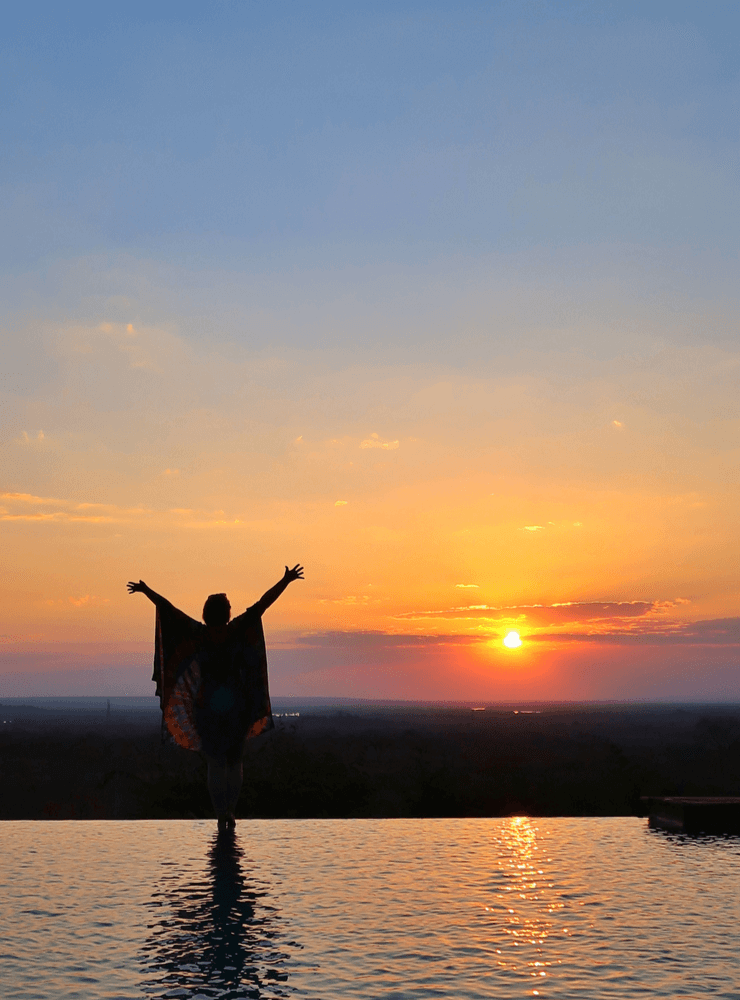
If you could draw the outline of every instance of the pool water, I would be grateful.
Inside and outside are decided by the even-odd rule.
[[[515,819],[241,821],[235,835],[217,837],[212,821],[7,822],[0,825],[0,991],[5,998],[186,998],[426,998],[562,998],[703,997],[740,998],[739,932],[740,839],[680,838],[651,830],[639,819]]]

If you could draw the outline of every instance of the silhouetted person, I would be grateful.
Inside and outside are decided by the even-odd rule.
[[[235,826],[235,810],[241,788],[243,773],[242,763],[245,741],[273,727],[268,684],[266,652],[261,617],[292,581],[303,578],[303,568],[298,564],[291,569],[286,566],[283,578],[242,614],[230,621],[231,607],[226,594],[209,595],[203,609],[204,625],[187,616],[141,581],[127,583],[129,593],[143,592],[157,608],[154,675],[165,725],[176,742],[187,749],[203,751],[208,765],[208,787],[220,830]]]

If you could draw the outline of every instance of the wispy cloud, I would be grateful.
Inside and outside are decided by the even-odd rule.
[[[627,645],[643,644],[664,645],[740,645],[740,617],[697,621],[683,624],[672,621],[640,621],[639,617],[624,618],[625,627],[600,629],[593,627],[582,631],[526,632],[525,642],[564,643],[570,642]],[[471,634],[441,633],[397,633],[378,630],[332,630],[298,633],[285,638],[278,645],[292,649],[309,648],[343,649],[351,651],[434,647],[445,646],[478,646],[503,633],[503,626],[499,629]]]
[[[434,620],[450,622],[475,622],[477,636],[497,634],[502,630],[514,626],[525,634],[527,641],[550,642],[590,642],[624,644],[656,644],[733,645],[740,644],[740,618],[731,618],[684,621],[679,616],[691,602],[684,597],[666,601],[594,602],[565,602],[561,603],[505,606],[471,605],[440,610],[407,612],[393,617],[397,620]]]
[[[459,589],[479,589],[479,585],[475,584],[458,583],[454,586]]]
[[[490,622],[492,626],[515,622],[532,629],[572,624],[595,625],[618,623],[622,628],[627,622],[664,619],[677,603],[672,601],[646,601],[607,602],[564,602],[547,605],[533,604],[529,605],[495,606],[485,604],[454,607],[440,610],[412,611],[397,615],[397,619],[412,620],[436,619],[454,621],[476,620]]]
[[[37,522],[95,524],[131,524],[161,528],[171,524],[178,527],[204,528],[219,525],[238,525],[263,529],[267,526],[262,522],[251,522],[224,515],[224,511],[213,511],[176,508],[162,510],[141,506],[128,507],[112,504],[87,502],[83,503],[52,497],[43,497],[22,493],[0,493],[0,521],[13,522]]]
[[[480,637],[463,635],[449,634],[443,635],[390,633],[377,630],[358,630],[354,631],[322,631],[301,633],[292,638],[288,644],[295,647],[337,647],[360,648],[394,648],[448,645],[471,645],[481,642]]]
[[[603,644],[690,645],[705,645],[740,646],[740,618],[701,620],[689,623],[666,622],[660,626],[615,630],[576,632],[541,633],[530,635],[528,639],[538,641],[555,641],[594,642]]]
[[[102,598],[95,595],[86,594],[86,595],[79,597],[69,597],[68,600],[74,607],[80,608],[88,606],[95,607],[109,604],[110,600],[107,598]]]
[[[332,599],[324,598],[319,601],[320,604],[333,604],[349,606],[354,606],[366,604],[370,601],[369,595],[363,595],[359,596],[351,595],[340,598]]]
[[[36,435],[29,435],[27,431],[24,430],[20,439],[23,444],[32,445],[39,445],[45,441],[45,436],[44,432],[41,428]]]
[[[132,323],[104,322],[94,326],[81,326],[69,327],[63,332],[62,339],[64,346],[70,353],[89,356],[112,352],[125,360],[127,367],[158,372],[164,370],[166,359],[171,353],[173,346],[180,347],[177,339],[168,331],[152,327],[137,329]]]
[[[394,450],[399,448],[399,440],[382,441],[377,433],[372,433],[369,438],[362,440],[360,444],[360,449],[373,449]]]

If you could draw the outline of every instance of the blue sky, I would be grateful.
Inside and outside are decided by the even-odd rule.
[[[275,257],[325,262],[416,261],[421,256],[457,251],[467,256],[544,245],[628,243],[732,249],[737,206],[736,113],[738,93],[737,6],[730,3],[520,3],[493,4],[265,4],[29,5],[10,12],[3,31],[3,141],[4,265],[14,272],[64,254],[134,249],[167,259],[248,261],[250,269],[274,266]]]

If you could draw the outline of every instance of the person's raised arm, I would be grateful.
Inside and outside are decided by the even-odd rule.
[[[291,569],[286,565],[284,574],[280,581],[267,591],[254,606],[261,614],[274,603],[292,581],[305,578],[303,576],[303,567],[298,564]]]
[[[127,585],[129,595],[138,592],[142,593],[158,607],[167,606],[171,603],[147,586],[141,579],[137,582],[129,581]]]

